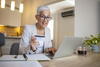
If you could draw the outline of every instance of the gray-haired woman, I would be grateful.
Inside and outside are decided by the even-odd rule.
[[[37,15],[36,13],[35,17],[37,21],[37,23],[33,25],[26,25],[24,30],[20,44],[20,47],[24,53],[31,54],[37,53],[48,52],[46,53],[51,52],[54,54],[56,50],[52,47],[51,38],[49,27],[48,29],[47,26],[49,22],[51,19],[51,17],[50,8],[46,6],[40,6],[37,10]]]

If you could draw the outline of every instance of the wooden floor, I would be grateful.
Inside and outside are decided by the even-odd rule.
[[[73,55],[71,56],[62,58],[50,60],[51,61],[40,62],[43,66],[44,67],[100,67],[100,53],[89,53],[85,56]]]

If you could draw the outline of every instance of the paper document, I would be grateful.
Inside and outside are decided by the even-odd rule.
[[[4,62],[0,62],[0,67],[42,67],[42,66],[39,62],[35,61],[12,61],[8,62],[10,61],[6,61]]]
[[[33,55],[27,55],[29,61],[30,60],[49,60],[51,59],[46,56],[47,55],[41,54],[35,54]]]
[[[14,61],[20,60],[18,61],[25,60],[23,56],[21,55],[19,55],[15,58],[16,55],[2,55],[4,56],[0,57],[0,61],[6,60],[4,61],[9,60],[9,61],[12,60],[10,61],[14,60],[12,61],[16,60]]]
[[[2,55],[4,56],[0,57],[0,61],[25,61],[25,57],[24,59],[23,55],[19,55],[15,58],[16,55]],[[27,57],[27,61],[31,61],[30,60],[32,61],[39,60],[50,60],[50,58],[49,58],[43,54],[35,54],[31,55],[26,55]]]

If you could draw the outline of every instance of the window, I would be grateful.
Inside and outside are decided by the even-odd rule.
[[[53,40],[54,32],[54,20],[53,19],[49,21],[48,28],[50,29],[51,33],[51,40]]]

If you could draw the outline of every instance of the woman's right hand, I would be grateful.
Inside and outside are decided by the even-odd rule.
[[[32,36],[31,39],[31,45],[35,45],[33,46],[38,45],[39,42],[38,42],[34,36]]]
[[[36,51],[36,47],[39,43],[34,36],[32,36],[30,42],[30,47],[32,51]]]

